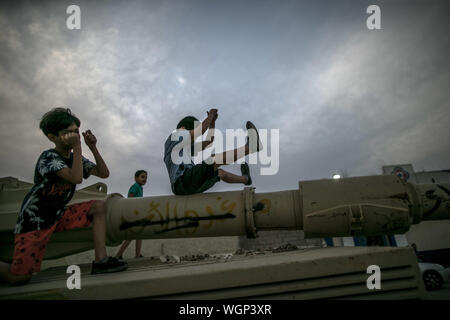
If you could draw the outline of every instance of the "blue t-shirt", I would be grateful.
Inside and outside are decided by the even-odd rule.
[[[72,198],[77,186],[59,177],[56,172],[64,168],[71,168],[73,163],[73,153],[70,153],[70,158],[65,158],[59,154],[56,150],[50,149],[41,154],[36,164],[34,178],[34,185],[25,197],[23,201],[14,232],[16,234],[20,234],[32,231],[50,228],[53,225],[63,216],[67,204]],[[94,163],[83,157],[82,156],[83,170],[83,178],[88,178],[90,174],[89,171],[96,166]]]
[[[143,197],[143,188],[140,184],[136,183],[129,188],[128,195],[131,193],[132,193],[134,197]]]
[[[193,147],[189,131],[180,129],[182,130],[174,130],[171,135],[167,139],[165,143],[164,159],[168,172],[172,187],[176,181],[187,169],[192,167],[196,164],[192,161]],[[178,164],[173,162],[172,156],[172,152],[175,147],[179,147],[179,159],[181,163]],[[187,143],[189,149],[190,147],[191,153],[183,157],[183,144],[185,148]],[[176,141],[171,141],[174,139]]]

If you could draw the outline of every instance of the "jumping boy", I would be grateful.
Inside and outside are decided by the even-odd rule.
[[[249,154],[260,151],[262,148],[256,128],[251,122],[247,121],[248,137],[247,142],[244,146],[237,149],[212,156],[212,162],[208,163],[204,161],[199,164],[194,164],[192,160],[192,155],[194,148],[197,130],[203,134],[210,128],[210,139],[202,142],[201,149],[202,151],[208,147],[212,142],[214,137],[213,133],[218,115],[218,109],[212,109],[207,112],[207,117],[201,124],[201,128],[195,128],[195,124],[198,120],[194,117],[188,116],[182,119],[178,124],[176,129],[168,138],[165,143],[164,161],[167,168],[173,193],[177,195],[186,195],[204,192],[210,188],[216,183],[221,180],[228,183],[241,183],[245,185],[251,185],[252,181],[250,175],[249,167],[247,163],[241,164],[241,176],[237,175],[218,168],[224,164],[228,164],[227,159],[232,158],[232,163]],[[185,143],[190,144],[191,154],[186,158],[182,150],[178,144]],[[174,160],[174,156],[183,159],[179,165]],[[181,152],[175,154],[179,148]],[[176,145],[177,149],[173,152]]]
[[[55,144],[55,148],[44,151],[40,156],[35,167],[34,185],[25,197],[22,204],[15,229],[15,244],[14,253],[11,265],[0,262],[0,277],[14,285],[27,283],[31,279],[32,273],[40,271],[40,267],[44,256],[46,246],[53,233],[78,228],[84,228],[92,225],[95,259],[92,264],[92,274],[122,271],[127,269],[127,263],[112,257],[107,256],[105,247],[106,225],[106,207],[104,201],[90,201],[66,206],[73,196],[77,184],[82,183],[83,178],[87,179],[91,174],[101,178],[109,177],[109,171],[96,146],[97,140],[90,130],[83,133],[84,140],[94,156],[96,164],[83,157],[79,131],[80,121],[69,109],[61,108],[55,108],[44,115],[40,123],[40,128],[49,140]]]
[[[143,197],[143,187],[146,183],[148,174],[145,170],[138,170],[135,174],[135,183],[129,188],[128,195],[129,198],[134,197]],[[115,257],[119,259],[123,259],[122,255],[131,242],[133,240],[125,240],[122,245],[118,252],[117,252]],[[136,240],[135,257],[138,258],[142,258],[141,250],[142,246],[142,240]]]

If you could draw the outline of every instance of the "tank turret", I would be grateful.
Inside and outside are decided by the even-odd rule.
[[[184,196],[161,196],[137,198],[124,198],[119,194],[107,194],[106,185],[99,183],[76,192],[71,203],[95,199],[106,200],[108,213],[107,218],[107,245],[116,245],[127,239],[148,239],[232,236],[246,235],[250,237],[257,237],[258,230],[303,230],[306,238],[333,237],[360,235],[404,234],[411,225],[424,220],[450,219],[450,186],[434,184],[417,185],[405,182],[395,176],[373,176],[347,178],[336,180],[330,179],[299,182],[299,189],[265,193],[256,193],[254,188],[248,187],[240,191],[215,192]],[[2,183],[2,190],[0,194],[0,258],[4,261],[11,260],[13,248],[13,231],[22,199],[31,186],[11,180]],[[89,230],[82,229],[59,233],[55,233],[46,251],[45,259],[57,258],[92,248],[92,236]]]

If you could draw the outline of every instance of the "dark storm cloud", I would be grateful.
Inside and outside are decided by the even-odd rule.
[[[0,87],[2,156],[0,166],[0,176],[15,176],[31,182],[34,164],[40,152],[52,146],[38,130],[39,118],[51,107],[67,105],[81,118],[83,131],[90,127],[99,138],[99,146],[113,174],[106,181],[110,191],[125,194],[137,169],[149,170],[149,182],[144,194],[169,194],[170,190],[166,169],[162,161],[163,143],[180,118],[188,114],[204,119],[208,107],[219,107],[218,129],[241,128],[250,119],[261,128],[280,128],[280,172],[273,176],[258,176],[260,165],[252,166],[254,185],[261,191],[295,188],[298,180],[328,178],[334,171],[343,170],[350,175],[380,174],[382,164],[413,163],[416,169],[449,169],[450,148],[446,142],[450,112],[448,85],[450,81],[448,3],[435,1],[405,2],[399,1],[379,2],[382,14],[382,30],[370,31],[366,27],[368,1],[322,1],[309,3],[298,1],[125,1],[78,2],[82,13],[82,29],[70,31],[66,27],[68,1],[3,4],[0,13]],[[233,185],[218,184],[212,191],[236,189]],[[229,169],[236,173],[239,167],[232,165]],[[83,152],[91,158],[86,146]],[[84,186],[98,180],[90,179]]]

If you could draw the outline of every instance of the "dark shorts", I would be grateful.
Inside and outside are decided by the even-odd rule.
[[[177,195],[188,195],[197,193],[201,193],[207,190],[220,180],[217,170],[214,170],[214,164],[207,164],[204,162],[200,163],[186,170],[176,181],[172,186],[172,191]]]
[[[30,275],[34,272],[39,272],[44,255],[46,246],[54,232],[57,232],[79,228],[85,228],[90,226],[92,222],[92,217],[87,215],[87,214],[95,200],[76,204],[68,206],[62,217],[51,227],[47,229],[31,231],[26,233],[15,235],[15,243],[14,254],[11,265],[10,272],[15,275]]]

